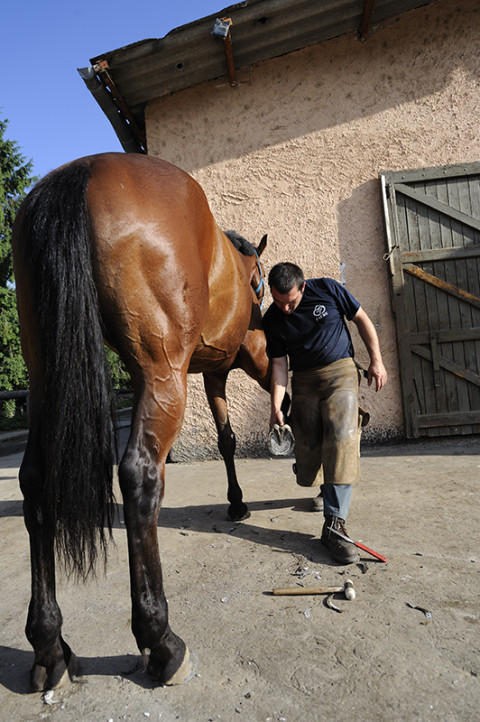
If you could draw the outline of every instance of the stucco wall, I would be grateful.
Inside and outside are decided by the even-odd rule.
[[[442,0],[374,27],[366,43],[349,34],[264,63],[238,74],[241,85],[232,89],[227,81],[213,82],[156,100],[148,106],[146,115],[149,153],[167,159],[191,173],[202,184],[217,220],[223,228],[234,228],[257,244],[264,232],[270,237],[263,259],[267,272],[276,261],[291,260],[301,264],[308,276],[328,275],[345,282],[376,324],[389,376],[388,385],[379,395],[362,385],[362,402],[373,415],[365,436],[375,439],[402,435],[403,427],[395,330],[389,294],[389,283],[379,177],[379,172],[476,161],[479,157],[478,124],[480,109],[480,14],[477,0]],[[262,452],[268,424],[269,398],[239,371],[228,382],[231,415],[240,453]],[[176,449],[178,458],[216,454],[214,426],[206,407],[201,378],[191,380],[187,418]],[[357,357],[366,364],[368,358],[361,341],[356,339]]]

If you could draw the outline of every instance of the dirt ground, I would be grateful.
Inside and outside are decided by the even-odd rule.
[[[168,465],[166,498],[158,526],[171,627],[184,638],[198,658],[197,674],[183,687],[155,687],[142,670],[131,630],[125,529],[120,508],[106,576],[80,587],[59,577],[58,596],[64,619],[64,636],[79,658],[79,675],[72,685],[54,692],[53,697],[29,693],[28,672],[33,656],[23,632],[29,598],[29,555],[17,479],[21,455],[8,447],[0,459],[1,591],[0,720],[23,722],[40,719],[90,722],[140,720],[209,722],[247,720],[275,722],[410,720],[470,721],[479,718],[480,695],[479,566],[479,527],[480,439],[472,438],[385,446],[363,451],[363,478],[355,490],[348,526],[349,534],[388,557],[386,565],[363,553],[361,563],[346,568],[331,564],[319,541],[323,515],[309,511],[312,493],[295,485],[290,459],[238,460],[238,473],[252,517],[239,525],[226,520],[225,475],[221,461]],[[356,601],[334,598],[341,613],[327,607],[324,596],[272,596],[274,586],[340,585],[351,576],[357,591]]]

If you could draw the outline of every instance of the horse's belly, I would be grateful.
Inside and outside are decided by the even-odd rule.
[[[222,343],[215,341],[208,342],[202,337],[195,349],[189,363],[188,373],[198,373],[218,370],[227,369],[232,365],[237,353],[240,344],[230,344],[226,342]]]

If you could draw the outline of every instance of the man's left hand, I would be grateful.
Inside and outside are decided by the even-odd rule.
[[[383,388],[387,381],[387,373],[383,363],[379,362],[375,362],[370,364],[367,374],[368,386],[371,386],[373,380],[375,380],[375,388],[376,392]]]

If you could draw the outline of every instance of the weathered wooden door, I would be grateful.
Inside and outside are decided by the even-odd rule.
[[[480,163],[463,165],[381,174],[381,180],[386,224],[394,310],[396,319],[403,402],[407,437],[480,433]]]

